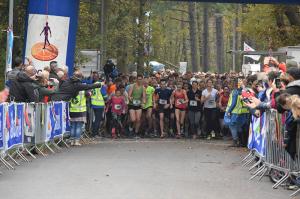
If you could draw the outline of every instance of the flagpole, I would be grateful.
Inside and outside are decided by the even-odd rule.
[[[9,24],[7,32],[7,42],[6,59],[6,68],[5,72],[7,73],[7,72],[11,70],[11,65],[12,64],[8,63],[8,58],[10,51],[10,41],[9,43],[10,37],[9,39],[10,35],[10,34],[9,30],[13,31],[13,12],[14,4],[14,0],[9,0]],[[5,80],[6,78],[6,74],[5,75]]]

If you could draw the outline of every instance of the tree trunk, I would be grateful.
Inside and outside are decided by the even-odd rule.
[[[138,33],[138,53],[137,70],[138,73],[143,73],[144,67],[144,54],[145,40],[144,36],[145,32],[145,18],[144,9],[146,1],[147,0],[139,0],[139,16]]]
[[[199,67],[201,72],[201,67],[203,71],[203,62],[202,51],[203,53],[202,48],[202,28],[201,30],[202,26],[202,21],[201,17],[200,12],[201,11],[197,10],[197,29],[198,41],[199,57],[200,58],[199,62],[200,60],[199,64],[200,62]]]
[[[189,30],[190,36],[191,54],[191,58],[192,70],[193,72],[197,72],[198,70],[198,62],[197,45],[196,28],[196,11],[195,4],[194,2],[190,2],[188,7],[189,9]]]
[[[300,20],[299,9],[298,7],[293,5],[294,6],[285,6],[285,14],[287,17],[291,25],[300,26]]]
[[[219,14],[217,14],[216,19],[216,54],[216,60],[218,73],[223,73],[224,69],[224,46],[223,29],[223,16]]]
[[[209,30],[208,19],[208,7],[205,3],[203,13],[203,29],[202,50],[203,64],[203,68],[204,72],[207,72],[208,70],[209,51],[208,41],[209,39],[209,35],[208,28]]]

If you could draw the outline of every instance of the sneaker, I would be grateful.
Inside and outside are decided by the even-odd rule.
[[[214,131],[212,132],[211,133],[211,137],[214,138],[216,137],[216,135]]]
[[[193,139],[197,139],[197,135],[195,133],[193,136]]]
[[[80,140],[75,140],[74,145],[75,146],[82,146],[79,141]]]
[[[141,137],[137,135],[135,135],[134,138],[136,139],[140,139]]]
[[[238,141],[237,140],[233,140],[232,146],[231,144],[229,147],[239,147]]]
[[[206,139],[209,140],[211,140],[211,135],[207,135]]]

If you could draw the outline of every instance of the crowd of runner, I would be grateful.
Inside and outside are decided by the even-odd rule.
[[[188,72],[182,75],[173,71],[156,72],[147,76],[134,72],[130,74],[115,73],[114,68],[104,66],[104,75],[97,72],[91,72],[90,77],[84,77],[79,69],[75,69],[72,77],[68,77],[67,67],[59,67],[54,60],[49,66],[38,72],[31,64],[23,65],[21,59],[15,59],[16,67],[7,74],[8,80],[6,84],[10,91],[9,101],[22,102],[33,102],[68,101],[70,114],[72,145],[80,145],[79,140],[84,125],[90,130],[91,137],[130,138],[158,138],[229,139],[233,140],[233,146],[246,146],[251,115],[259,117],[261,112],[274,107],[287,115],[285,123],[287,134],[285,142],[288,150],[293,154],[295,148],[293,144],[296,134],[295,125],[297,125],[298,112],[300,88],[300,71],[296,66],[287,69],[275,65],[265,66],[266,72],[254,75],[245,76],[241,73],[232,72],[221,74],[200,72],[196,73]],[[105,65],[113,64],[109,62]]]

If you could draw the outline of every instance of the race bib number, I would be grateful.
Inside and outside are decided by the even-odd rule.
[[[117,110],[120,110],[121,109],[121,105],[119,104],[117,104],[113,107]]]
[[[167,100],[159,99],[159,104],[164,105],[166,105],[167,104]]]
[[[197,101],[193,100],[190,101],[190,106],[197,106]]]
[[[178,104],[183,104],[184,103],[184,99],[179,99],[175,102]]]
[[[133,105],[138,106],[142,103],[141,102],[140,100],[133,100]]]
[[[213,100],[209,100],[209,102],[207,102],[211,105],[214,105],[215,103],[215,101]]]

